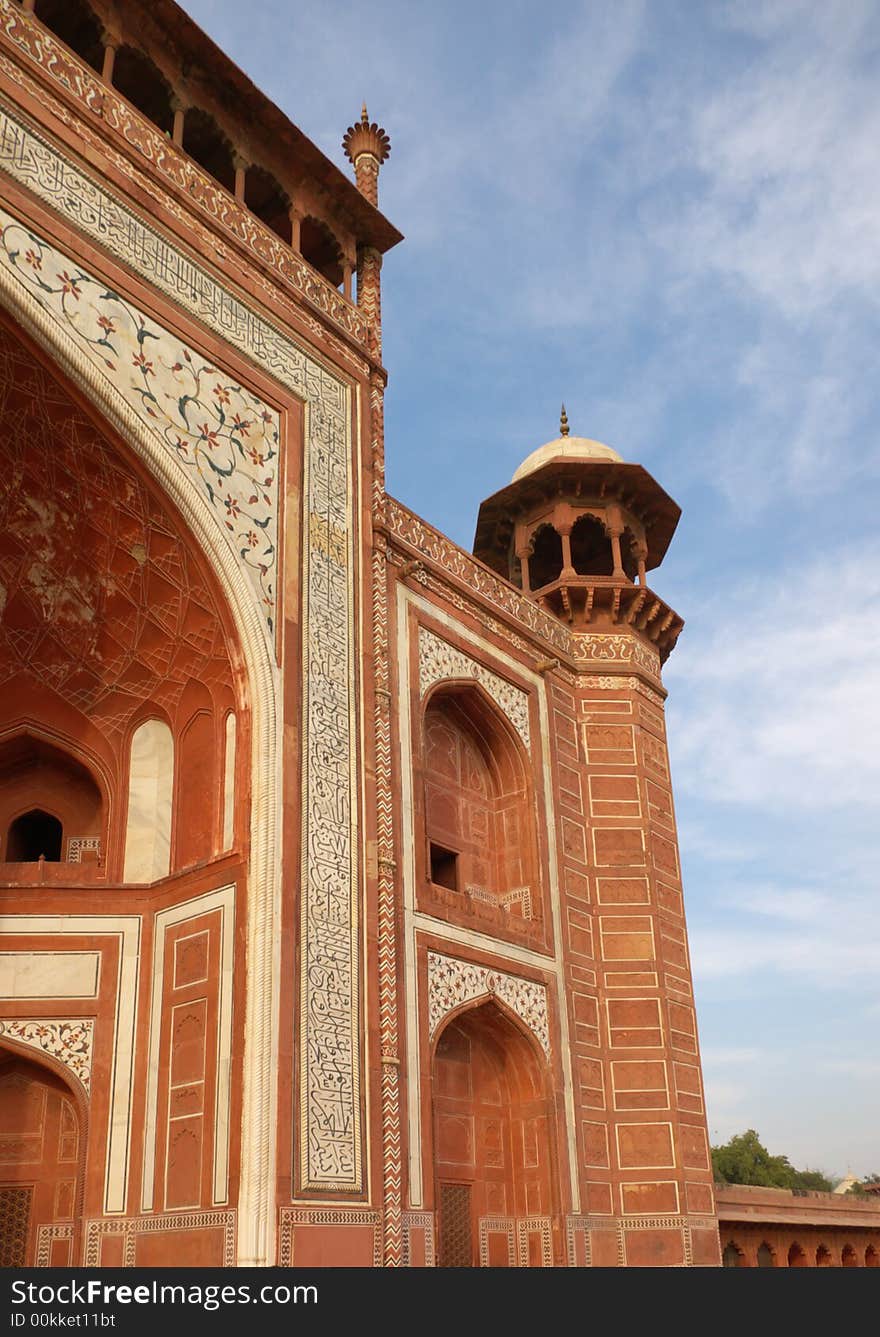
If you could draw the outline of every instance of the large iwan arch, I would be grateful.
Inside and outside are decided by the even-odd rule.
[[[278,744],[275,684],[276,671],[266,634],[263,614],[213,512],[172,459],[165,444],[133,410],[111,379],[101,373],[48,311],[39,306],[8,270],[0,266],[0,318],[13,339],[19,330],[38,347],[52,373],[84,403],[110,438],[118,437],[146,471],[182,521],[210,567],[228,605],[240,649],[240,675],[250,714],[251,765],[250,770],[249,871],[246,897],[247,925],[248,988],[243,1002],[246,1012],[242,1120],[230,1133],[241,1140],[242,1175],[238,1206],[240,1260],[264,1259],[273,1226],[269,1200],[274,1150],[272,1109],[276,1098],[272,1073],[261,1058],[270,1046],[277,1004],[273,965],[279,870],[277,851],[278,794],[275,758]],[[225,728],[222,715],[217,716],[218,737]]]

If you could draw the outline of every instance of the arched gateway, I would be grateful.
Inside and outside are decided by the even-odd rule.
[[[439,1262],[441,1266],[547,1266],[551,1261],[551,1226],[554,1209],[554,1115],[548,1089],[545,1055],[510,1014],[492,999],[454,1014],[441,1031],[434,1050],[433,1069],[435,1190],[439,1229]]]

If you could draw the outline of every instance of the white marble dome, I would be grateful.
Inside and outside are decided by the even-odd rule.
[[[517,482],[535,472],[545,464],[555,460],[594,462],[600,461],[623,462],[622,456],[612,448],[595,440],[565,435],[546,443],[530,453],[516,470],[511,481]]]

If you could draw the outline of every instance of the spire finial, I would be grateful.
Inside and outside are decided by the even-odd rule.
[[[561,404],[560,426],[560,433],[561,437],[568,437],[569,433],[569,426],[568,419],[564,403]]]
[[[358,188],[371,204],[378,207],[378,175],[380,167],[390,153],[390,140],[384,129],[369,120],[366,102],[364,100],[360,119],[347,129],[342,142],[343,151],[354,166]]]

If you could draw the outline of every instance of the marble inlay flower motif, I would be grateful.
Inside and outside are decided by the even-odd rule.
[[[279,428],[279,414],[101,282],[0,209],[0,262],[15,270],[31,294],[54,317],[123,395],[134,412],[156,433],[209,504],[252,585],[270,632],[274,626],[276,594]]]
[[[433,1038],[447,1013],[463,1004],[480,998],[496,996],[521,1018],[534,1034],[549,1057],[550,1049],[547,994],[546,987],[534,981],[507,974],[469,962],[428,952],[428,1000],[429,1032]]]
[[[436,682],[446,679],[472,679],[478,682],[494,700],[516,729],[526,747],[530,747],[529,703],[527,693],[489,670],[422,626],[419,630],[419,672],[420,692],[423,696]]]
[[[27,1046],[37,1049],[63,1063],[81,1083],[87,1093],[89,1093],[95,1021],[88,1019],[10,1019],[0,1022],[0,1036]]]

